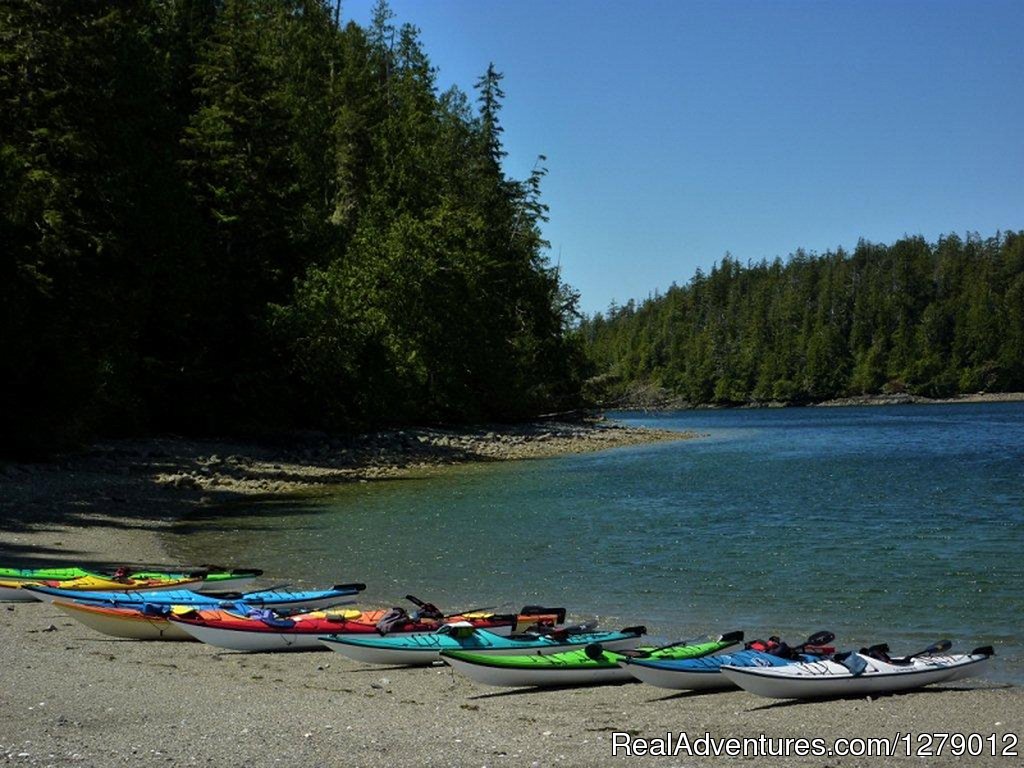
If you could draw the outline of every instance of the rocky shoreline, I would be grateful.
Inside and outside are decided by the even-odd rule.
[[[640,385],[613,402],[604,403],[604,407],[610,410],[634,410],[659,412],[683,410],[715,410],[733,408],[746,409],[812,407],[847,407],[909,405],[1024,402],[1024,392],[964,394],[945,398],[932,398],[906,393],[858,395],[815,402],[792,402],[775,400],[728,404],[704,403],[693,403],[681,396],[654,385]]]
[[[101,563],[109,561],[109,553],[83,532],[106,528],[117,531],[165,529],[196,507],[296,494],[327,493],[336,485],[406,476],[457,464],[542,458],[654,442],[693,438],[694,433],[629,427],[599,418],[463,428],[407,428],[350,436],[308,433],[262,442],[160,438],[107,441],[42,464],[0,464],[0,558],[6,564],[30,565],[65,559]],[[166,561],[157,539],[144,538],[133,545],[131,561],[154,564]],[[45,544],[36,541],[46,531]]]

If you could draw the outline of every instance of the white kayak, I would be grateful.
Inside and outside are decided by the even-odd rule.
[[[671,660],[632,659],[628,658],[618,663],[632,675],[642,682],[656,687],[677,690],[709,691],[735,689],[736,685],[732,680],[721,674],[722,666],[763,668],[783,666],[817,659],[809,656],[792,660],[753,650],[744,650],[733,653],[719,654],[693,659]]]
[[[991,647],[977,649],[969,654],[923,655],[885,661],[860,653],[851,653],[842,661],[826,660],[768,668],[723,666],[720,673],[747,691],[764,697],[786,699],[810,699],[895,693],[976,675],[982,671],[993,654]]]
[[[777,637],[752,641],[744,650],[724,652],[696,658],[684,659],[662,659],[628,658],[619,663],[640,681],[658,687],[676,690],[708,691],[733,689],[737,687],[733,681],[721,674],[721,668],[726,665],[734,667],[776,667],[828,658],[835,654],[835,648],[831,644],[835,638],[834,633],[824,630],[813,634],[803,643],[792,648]]]

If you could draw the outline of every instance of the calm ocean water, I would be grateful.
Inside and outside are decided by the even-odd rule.
[[[168,542],[182,560],[262,566],[272,578],[308,586],[363,579],[368,584],[367,601],[399,602],[408,591],[448,609],[529,604],[566,605],[577,618],[599,617],[604,626],[645,623],[653,634],[669,640],[742,628],[751,636],[779,633],[795,642],[817,629],[832,629],[842,647],[885,641],[896,651],[911,652],[947,636],[962,650],[993,643],[999,655],[992,676],[1024,683],[1024,403],[861,408],[612,413],[619,421],[706,433],[700,440],[610,450],[598,454],[442,470],[422,478],[354,485],[331,497],[245,507],[187,521]]]

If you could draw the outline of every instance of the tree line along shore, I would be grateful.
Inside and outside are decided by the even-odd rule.
[[[603,376],[591,384],[604,399],[612,401],[648,390],[681,403],[731,405],[769,402],[799,404],[881,395],[875,402],[953,398],[968,395],[1024,391],[1024,232],[1007,232],[988,237],[949,235],[929,244],[923,237],[905,237],[888,246],[861,241],[852,253],[841,249],[816,256],[799,251],[789,259],[743,264],[727,255],[707,275],[699,270],[691,281],[638,304],[632,302],[587,319],[581,327],[591,358]]]
[[[504,169],[502,74],[486,65],[469,93],[455,86],[443,92],[415,25],[399,22],[383,0],[365,27],[344,18],[342,5],[326,0],[140,0],[110,5],[58,0],[10,0],[0,18],[0,242],[0,376],[9,407],[0,410],[0,456],[38,459],[102,438],[164,434],[250,438],[314,430],[346,435],[403,425],[518,422],[546,414],[621,402],[626,394],[655,388],[669,401],[693,406],[813,402],[869,394],[935,397],[1024,390],[1024,235],[902,238],[890,246],[861,242],[856,249],[743,265],[729,257],[664,294],[584,318],[576,294],[547,256],[542,155],[527,178],[511,178]]]

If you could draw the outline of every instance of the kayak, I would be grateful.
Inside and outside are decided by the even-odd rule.
[[[37,602],[37,597],[24,589],[22,583],[12,581],[2,580],[0,583],[0,602]]]
[[[812,635],[801,645],[790,647],[777,637],[749,642],[744,650],[692,659],[661,659],[627,658],[619,663],[635,678],[645,683],[658,687],[677,690],[723,690],[736,687],[736,683],[720,673],[723,665],[737,667],[774,667],[803,662],[815,661],[833,655],[836,649],[829,644],[836,638],[832,632],[821,631]]]
[[[143,571],[129,574],[130,578],[174,580],[180,577],[187,577],[202,574],[202,586],[195,591],[213,593],[237,591],[249,585],[264,573],[259,569],[226,569],[216,566],[210,566],[208,570],[200,570],[190,573],[180,573],[156,571]]]
[[[837,655],[836,660],[825,660],[768,668],[741,667],[725,665],[721,670],[722,674],[747,691],[765,697],[787,699],[804,699],[888,694],[916,689],[931,684],[945,682],[979,674],[993,654],[992,647],[981,647],[968,654],[925,654],[895,659],[883,660],[861,652]]]
[[[301,608],[307,610],[329,607],[340,603],[344,597],[354,595],[366,588],[361,584],[340,584],[326,590],[304,591],[269,590],[244,593],[232,593],[213,595],[203,594],[189,590],[137,591],[99,591],[71,590],[40,586],[23,586],[24,590],[46,603],[58,600],[128,608],[140,608],[143,604],[167,606],[177,605],[198,607],[229,608],[240,603],[253,607],[265,607],[280,610]]]
[[[67,615],[93,630],[115,637],[145,640],[168,640],[191,641],[195,639],[168,619],[168,615],[175,610],[188,611],[195,610],[189,607],[151,606],[132,608],[77,603],[61,600],[53,600],[52,605]]]
[[[574,631],[570,629],[555,630],[544,634],[532,633],[505,637],[465,622],[448,623],[430,634],[413,634],[394,637],[354,636],[335,635],[318,639],[327,647],[355,661],[374,664],[424,666],[440,661],[440,652],[450,650],[472,651],[481,654],[515,654],[524,653],[546,655],[563,652],[598,642],[602,647],[615,650],[635,648],[645,631],[645,627],[631,627],[615,632]]]
[[[300,650],[326,650],[318,638],[329,635],[381,635],[378,624],[390,616],[394,609],[364,611],[351,610],[313,612],[282,617],[269,612],[251,616],[229,611],[201,611],[195,615],[169,617],[181,629],[205,643],[225,649],[252,652]],[[552,623],[561,616],[564,620],[564,608],[557,614],[533,614],[528,612],[502,615],[485,612],[468,613],[436,619],[411,617],[386,629],[387,634],[430,633],[446,622],[465,620],[477,626],[502,635],[535,623]]]
[[[443,651],[440,657],[456,671],[484,684],[505,687],[531,686],[536,687],[592,685],[635,681],[631,674],[618,663],[627,657],[622,653],[607,650],[595,644],[581,649],[550,655],[495,655],[466,651]],[[742,631],[725,635],[713,641],[696,644],[681,644],[659,648],[639,648],[629,653],[655,658],[697,658],[718,652],[734,645],[742,640]]]
[[[156,591],[180,589],[192,589],[202,586],[202,579],[170,580],[145,580],[137,579],[113,580],[96,576],[85,576],[66,580],[48,580],[36,582],[0,580],[0,601],[29,602],[41,599],[41,595],[32,593],[30,588],[39,586],[52,587],[72,591],[87,590],[124,591]]]
[[[736,687],[736,683],[721,673],[723,665],[735,667],[777,667],[817,659],[809,655],[803,655],[797,659],[787,659],[760,651],[744,650],[733,653],[690,659],[666,660],[625,658],[620,664],[631,675],[642,682],[658,687],[679,690],[723,690]]]
[[[204,566],[196,569],[165,570],[159,569],[133,571],[126,567],[119,568],[112,572],[93,571],[78,567],[56,567],[21,569],[0,567],[0,581],[9,582],[36,582],[61,581],[91,577],[119,581],[125,578],[136,580],[157,581],[177,581],[201,579],[203,584],[198,591],[234,591],[251,582],[264,573],[258,569],[229,569],[218,566]]]

